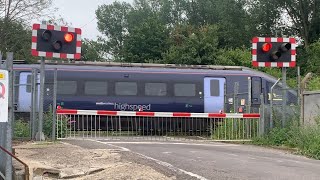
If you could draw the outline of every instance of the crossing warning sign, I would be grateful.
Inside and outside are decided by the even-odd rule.
[[[4,70],[0,70],[0,122],[8,122],[8,71]]]

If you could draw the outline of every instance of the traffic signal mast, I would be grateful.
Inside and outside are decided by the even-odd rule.
[[[45,139],[43,132],[43,113],[44,93],[45,71],[45,57],[49,58],[70,59],[81,59],[81,29],[62,26],[49,25],[44,22],[41,24],[33,24],[32,33],[32,39],[31,52],[32,56],[41,57],[40,76],[40,91],[39,108],[39,112],[38,131],[36,135],[36,140],[41,141]],[[55,138],[55,131],[52,132],[52,140],[56,139]],[[53,129],[55,129],[55,118],[53,121]],[[56,105],[53,105],[53,112],[55,112]]]

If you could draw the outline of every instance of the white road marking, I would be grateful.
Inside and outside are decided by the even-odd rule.
[[[204,146],[221,147],[235,147],[240,145],[234,144],[205,144],[189,143],[178,143],[162,142],[131,142],[119,141],[121,142],[117,141],[119,142],[108,142],[108,144],[142,144],[159,145],[183,145],[200,146]]]
[[[227,153],[227,155],[236,156],[234,157],[240,156],[235,154],[229,153]]]
[[[173,166],[172,164],[158,160],[148,156],[135,152],[132,151],[126,148],[119,146],[113,145],[107,142],[103,142],[95,140],[93,140],[87,139],[94,142],[95,142],[104,144],[119,148],[125,151],[130,151],[134,153],[139,155],[144,158],[147,159],[154,161],[158,164],[166,167],[174,171],[179,171],[188,175],[196,178],[200,180],[208,180],[206,178],[194,173],[178,168]]]
[[[157,159],[155,159],[151,157],[138,153],[134,152],[137,154],[145,158],[146,159],[148,159],[154,161],[158,164],[166,167],[174,171],[179,171],[186,174],[196,178],[200,180],[209,180],[207,179],[206,178],[199,175],[185,170],[175,167],[169,163],[161,161]]]
[[[121,149],[123,151],[131,151],[129,149],[119,146],[107,143],[108,142],[104,142],[91,139],[87,139],[90,141],[91,141],[103,144],[118,148],[119,149]]]
[[[161,152],[164,154],[171,154],[173,152]]]

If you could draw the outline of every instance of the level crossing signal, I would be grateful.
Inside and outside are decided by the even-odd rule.
[[[295,67],[296,65],[296,40],[293,38],[282,38],[260,37],[254,37],[252,40],[252,65],[256,67]]]
[[[81,29],[77,28],[58,26],[43,24],[33,24],[32,33],[32,56],[38,56],[52,58],[52,57],[56,58],[67,59],[81,59]]]

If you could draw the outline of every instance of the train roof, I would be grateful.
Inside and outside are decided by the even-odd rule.
[[[263,77],[272,81],[276,79],[268,74],[246,67],[238,66],[230,66],[208,65],[191,65],[169,64],[164,64],[142,63],[128,63],[110,62],[74,61],[76,62],[60,61],[50,61],[46,60],[46,68],[53,68],[69,70],[97,70],[101,71],[106,70],[138,72],[156,72],[189,73],[217,74],[228,72],[228,74],[245,74],[253,76],[258,76]],[[36,64],[15,64],[14,67],[17,68],[40,68],[39,62]]]

